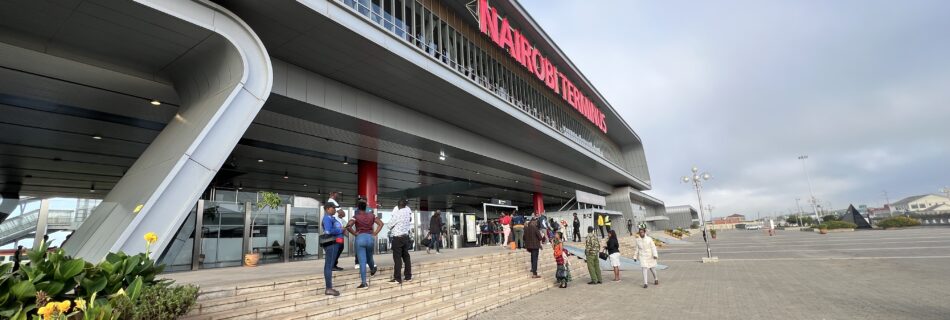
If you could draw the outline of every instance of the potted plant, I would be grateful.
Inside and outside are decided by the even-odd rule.
[[[256,205],[259,211],[266,208],[275,209],[279,208],[283,202],[276,192],[259,192],[260,197]],[[259,262],[261,255],[259,251],[255,249],[245,253],[244,258],[244,265],[248,267],[255,267]],[[252,216],[250,230],[251,237],[253,238],[254,231],[256,220],[256,215]]]
[[[712,238],[712,239],[716,239],[717,237],[717,231],[716,229],[712,229],[710,230],[710,234]]]

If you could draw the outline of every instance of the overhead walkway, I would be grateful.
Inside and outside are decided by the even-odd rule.
[[[45,229],[47,234],[56,231],[72,231],[77,229],[85,219],[86,215],[85,211],[79,210],[65,210],[49,209],[45,219],[41,219],[42,213],[42,206],[40,208],[23,213],[9,218],[0,223],[0,245],[4,245],[28,238],[34,238],[38,225],[42,224],[46,225]]]

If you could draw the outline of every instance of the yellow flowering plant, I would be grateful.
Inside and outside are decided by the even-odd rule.
[[[44,306],[37,309],[37,314],[33,316],[33,320],[64,320],[78,314],[78,310],[72,308],[72,302],[69,300],[65,300],[60,302],[50,301]],[[68,312],[73,309],[73,314]]]
[[[144,239],[146,242],[146,257],[150,257],[150,247],[153,243],[157,241],[158,239],[157,235],[153,232],[149,232],[144,235]]]

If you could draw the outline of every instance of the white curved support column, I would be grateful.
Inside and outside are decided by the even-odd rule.
[[[144,233],[155,232],[159,239],[150,250],[157,255],[163,251],[189,212],[252,122],[270,93],[273,80],[272,66],[264,45],[253,31],[233,13],[209,1],[135,0],[141,4],[215,32],[216,36],[208,37],[167,68],[182,102],[178,113],[121,179],[91,216],[75,233],[65,247],[68,253],[96,262],[113,250],[133,254],[145,251]]]

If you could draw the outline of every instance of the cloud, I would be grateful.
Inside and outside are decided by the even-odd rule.
[[[691,187],[678,181],[694,164],[717,177],[705,185],[704,200],[717,208],[713,215],[722,216],[734,213],[772,215],[795,208],[795,198],[808,198],[809,190],[798,156],[808,154],[807,167],[814,195],[826,206],[842,208],[849,204],[883,205],[885,189],[892,201],[905,196],[933,192],[950,181],[945,159],[950,155],[950,106],[950,58],[950,43],[945,36],[950,27],[950,2],[917,0],[905,1],[643,1],[566,1],[534,0],[521,3],[644,140],[655,194],[669,205],[697,204]]]

